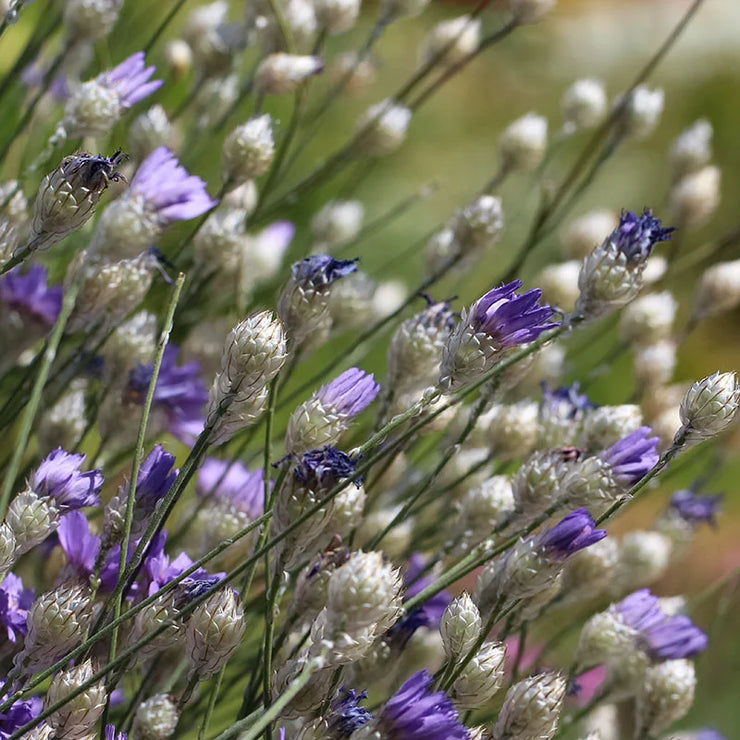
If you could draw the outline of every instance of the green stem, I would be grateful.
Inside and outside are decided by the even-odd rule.
[[[217,701],[226,668],[226,664],[217,675],[216,680],[212,688],[208,704],[199,729],[197,737],[197,740],[203,740],[207,731],[209,723]]]
[[[143,50],[146,55],[149,52],[164,32],[175,16],[183,6],[187,0],[176,0],[175,4],[157,28],[148,42],[144,45]]]

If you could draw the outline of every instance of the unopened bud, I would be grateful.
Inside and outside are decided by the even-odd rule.
[[[336,85],[343,85],[346,92],[353,95],[363,92],[375,82],[376,76],[376,69],[372,59],[361,58],[357,51],[349,51],[337,55],[332,61],[331,72],[332,82]]]
[[[626,404],[617,406],[602,406],[589,410],[587,414],[584,429],[585,445],[587,449],[593,451],[602,450],[615,444],[620,440],[637,430],[644,424],[640,407],[632,404]]]
[[[60,511],[54,500],[48,496],[40,496],[31,489],[27,488],[12,499],[6,515],[6,523],[13,533],[16,544],[16,556],[23,554],[42,542],[55,530],[59,521]]]
[[[358,147],[365,153],[371,156],[377,157],[391,154],[401,146],[405,139],[412,115],[411,110],[388,99],[370,107],[358,120],[356,125],[358,140]]]
[[[444,66],[452,66],[459,63],[476,50],[478,46],[480,38],[481,23],[479,19],[474,19],[467,15],[440,22],[435,26],[427,37],[422,56],[426,63],[433,61]]]
[[[502,523],[514,510],[514,496],[510,481],[504,476],[493,476],[468,489],[457,505],[459,512],[455,525],[455,540],[463,547],[470,547],[491,536],[496,527]]]
[[[0,525],[0,578],[4,577],[16,559],[16,539],[12,529],[6,521]]]
[[[534,113],[529,113],[512,123],[504,130],[499,139],[499,147],[501,162],[501,169],[505,171],[532,171],[539,165],[543,158],[547,144],[547,134],[548,124],[547,119]]]
[[[364,208],[361,202],[352,200],[348,201],[337,200],[328,202],[314,217],[311,225],[315,243],[319,245],[329,247],[354,240],[357,236],[361,228],[364,215]]]
[[[319,27],[331,35],[341,34],[351,29],[356,23],[360,8],[361,0],[315,0],[314,5],[316,17]]]
[[[87,423],[86,416],[86,382],[72,383],[68,391],[52,406],[45,412],[41,418],[37,431],[41,451],[45,454],[59,447],[67,449],[73,449],[85,431]]]
[[[693,703],[696,684],[696,677],[694,665],[691,661],[681,659],[667,661],[649,667],[646,671],[642,686],[637,695],[636,714],[636,737],[655,737],[666,731],[675,723],[687,714]]]
[[[309,77],[320,73],[323,69],[323,62],[319,56],[307,56],[293,55],[280,52],[266,57],[260,64],[255,75],[254,85],[255,93],[263,95],[276,95],[294,92],[302,82]]]
[[[160,146],[166,146],[172,150],[177,150],[179,136],[173,125],[169,120],[165,111],[161,105],[157,104],[133,120],[129,128],[128,140],[132,155],[136,159],[140,161],[144,159]]]
[[[677,348],[675,342],[671,340],[663,340],[645,347],[640,347],[635,351],[634,362],[634,373],[638,388],[643,392],[647,389],[658,387],[670,382],[673,376],[677,360],[676,356]]]
[[[712,149],[711,145],[713,132],[712,124],[705,119],[700,119],[682,132],[674,141],[671,148],[669,158],[674,180],[679,180],[686,175],[696,171],[708,164],[712,156]]]
[[[158,694],[142,702],[137,708],[134,719],[133,732],[134,736],[143,740],[165,740],[175,733],[179,717],[179,710],[176,702],[170,694]]]
[[[612,592],[620,595],[653,583],[659,579],[666,571],[669,565],[673,546],[669,537],[656,531],[638,531],[625,533],[619,544],[619,558],[616,572],[611,584]]]
[[[697,171],[686,175],[672,188],[670,195],[670,208],[673,219],[678,223],[688,226],[699,226],[708,220],[715,212],[720,202],[720,188],[721,172],[717,166],[707,166]]]
[[[572,604],[590,600],[606,592],[617,567],[619,552],[617,542],[612,538],[608,537],[576,553],[567,560],[563,570],[561,592],[561,604]]]
[[[45,708],[50,708],[62,700],[66,700],[65,704],[50,715],[46,720],[58,736],[75,740],[86,737],[104,710],[106,703],[106,689],[103,681],[94,684],[73,698],[66,698],[84,683],[93,677],[95,671],[89,659],[79,665],[60,672],[52,680],[45,698]]]
[[[581,264],[576,260],[570,260],[565,262],[552,264],[545,267],[533,281],[541,288],[544,300],[567,313],[573,310],[580,293],[578,283]]]
[[[504,217],[501,199],[490,195],[484,195],[477,198],[468,205],[456,212],[450,224],[454,239],[463,255],[473,254],[487,250],[496,244],[500,239],[504,223]]]
[[[630,92],[627,101],[623,104],[623,99],[618,104],[623,105],[620,119],[623,135],[637,139],[645,139],[653,133],[657,126],[663,111],[664,103],[664,92],[660,89],[651,90],[644,85],[640,85]]]
[[[669,290],[659,293],[650,293],[639,297],[627,306],[621,314],[619,329],[621,340],[630,343],[645,344],[669,338],[672,334],[674,321],[678,305]]]
[[[455,703],[465,709],[477,709],[486,706],[501,687],[504,681],[504,667],[506,655],[506,649],[503,643],[491,641],[483,644],[477,654],[470,660],[454,683],[453,688]]]
[[[711,266],[703,274],[695,295],[693,314],[694,318],[698,320],[732,310],[740,304],[740,260],[721,262]]]
[[[180,78],[186,75],[192,66],[193,60],[193,55],[192,50],[188,43],[182,39],[173,39],[166,44],[164,51],[165,58],[169,67],[173,70],[176,78]]]
[[[537,441],[540,426],[539,421],[539,405],[533,401],[522,401],[514,404],[496,404],[480,418],[479,423],[486,431],[486,441],[496,459],[507,461],[525,457],[532,452]]]
[[[508,690],[501,710],[493,730],[493,740],[501,740],[515,738],[519,740],[550,740],[557,733],[559,718],[567,690],[567,680],[558,673],[542,673],[527,678],[515,684]]]
[[[482,627],[480,612],[469,594],[463,593],[447,606],[440,621],[440,632],[448,662],[455,665],[471,651],[479,637]]]
[[[92,41],[106,36],[112,29],[116,22],[124,0],[69,0],[65,6],[63,21],[69,38],[76,43],[83,40]]]
[[[376,288],[375,282],[365,273],[359,271],[338,282],[333,288],[329,297],[329,307],[332,328],[337,331],[362,328],[368,326],[373,320],[373,306]]]
[[[575,81],[565,92],[561,102],[561,106],[564,123],[564,132],[568,133],[586,130],[599,125],[605,118],[607,111],[607,101],[606,92],[603,84],[599,79],[586,78]]]
[[[695,444],[715,436],[723,431],[730,425],[734,418],[740,403],[740,385],[737,374],[734,372],[716,373],[694,383],[687,392],[680,406],[680,415],[682,426],[676,435],[675,443]]]
[[[267,114],[250,118],[246,123],[234,129],[224,142],[222,156],[222,166],[223,180],[231,186],[235,186],[265,174],[272,163],[275,153],[272,118]]]

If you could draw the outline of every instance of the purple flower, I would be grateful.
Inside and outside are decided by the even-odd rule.
[[[717,731],[711,728],[703,728],[691,733],[686,737],[692,740],[726,740],[726,738]]]
[[[655,218],[649,209],[645,209],[641,217],[629,211],[622,211],[619,224],[610,237],[611,240],[630,262],[645,262],[656,244],[670,239],[674,228],[662,228],[659,219]]]
[[[639,633],[638,640],[645,651],[653,660],[677,659],[690,657],[706,649],[708,642],[706,635],[694,625],[688,617],[681,615],[667,615],[661,609],[659,600],[645,588],[630,595],[612,607],[619,614],[626,625]]]
[[[169,344],[164,353],[153,397],[153,406],[164,412],[168,422],[168,430],[181,441],[188,441],[203,429],[203,408],[208,400],[208,393],[205,385],[198,375],[200,369],[197,362],[189,362],[182,365],[176,365],[180,348]],[[153,364],[139,364],[130,371],[128,386],[129,397],[135,402],[143,405],[153,372]]]
[[[686,522],[695,528],[706,522],[713,527],[717,527],[716,516],[719,504],[723,497],[722,495],[712,495],[702,496],[694,494],[691,490],[682,490],[674,493],[670,500],[669,509],[677,514]]]
[[[0,714],[0,739],[6,740],[19,729],[39,715],[43,707],[43,703],[40,697],[34,696],[26,700],[14,702],[9,709]],[[2,699],[3,701],[8,697],[3,695]]]
[[[223,575],[212,575],[214,576],[205,575],[205,576],[189,578],[182,581],[182,585],[184,590],[184,598],[187,603],[201,596],[219,583],[223,579]]]
[[[595,523],[586,509],[580,508],[564,517],[560,522],[538,536],[539,544],[550,559],[560,561],[567,559],[570,555],[595,543],[606,537],[606,530],[595,529]]]
[[[311,490],[322,488],[329,489],[343,479],[352,477],[355,470],[356,464],[347,454],[328,446],[321,449],[310,451],[303,454],[295,466],[294,475],[297,480]]]
[[[317,254],[294,263],[291,269],[293,279],[301,286],[305,288],[320,289],[348,275],[357,271],[356,260],[338,260],[326,254]]]
[[[115,726],[111,724],[106,724],[104,732],[105,736],[105,740],[127,740],[127,733],[123,732],[117,732]]]
[[[206,190],[206,184],[199,178],[190,174],[181,166],[173,153],[164,146],[159,146],[141,164],[131,182],[128,193],[129,197],[140,196],[146,203],[148,208],[155,212],[160,224],[167,225],[177,221],[186,220],[198,217],[215,206],[218,202],[211,199]]]
[[[59,543],[66,556],[67,566],[71,567],[79,576],[85,578],[92,574],[100,548],[100,538],[90,533],[87,519],[81,512],[73,511],[62,517],[57,532]]]
[[[61,286],[47,287],[47,269],[40,265],[33,265],[22,275],[17,267],[0,279],[0,301],[2,312],[11,311],[47,326],[52,326],[56,321],[62,306],[63,291]]]
[[[472,309],[471,323],[474,329],[489,335],[495,342],[499,349],[506,349],[533,341],[543,332],[556,327],[558,323],[546,323],[554,313],[550,306],[540,306],[541,290],[537,289],[528,291],[520,295],[515,294],[522,285],[521,281],[517,280],[505,285],[491,290],[476,302]]]
[[[544,380],[542,383],[543,404],[548,408],[563,418],[570,419],[582,418],[583,412],[596,408],[596,404],[592,403],[586,395],[579,393],[580,384],[575,382],[569,386],[565,386],[552,390],[548,386]]]
[[[163,80],[148,81],[155,70],[155,66],[145,67],[144,52],[137,52],[129,57],[113,69],[104,72],[95,79],[102,86],[115,90],[119,103],[124,109],[129,108],[145,98],[162,86]]]
[[[469,737],[467,729],[460,723],[458,713],[444,692],[431,692],[432,677],[424,670],[410,677],[386,704],[379,715],[378,724],[381,735],[387,740],[465,740]]]
[[[251,518],[255,519],[262,515],[264,508],[264,493],[263,472],[261,468],[251,472],[239,461],[231,462],[208,457],[203,463],[199,471],[196,490],[199,495],[204,496],[213,495],[218,499],[248,514]],[[274,483],[270,481],[271,489]]]
[[[27,635],[27,613],[35,598],[34,589],[24,588],[21,578],[12,573],[7,573],[0,585],[0,623],[6,628],[8,640],[15,643],[18,638]]]
[[[659,458],[657,450],[659,437],[650,437],[651,427],[644,426],[636,430],[616,443],[602,454],[602,458],[608,463],[617,479],[627,486],[632,486],[645,476],[657,463]]]
[[[76,509],[89,506],[96,506],[100,504],[99,493],[103,483],[103,478],[99,469],[80,473],[80,467],[86,458],[84,454],[70,454],[59,448],[50,453],[41,463],[31,477],[29,483],[32,490],[40,497],[49,496],[55,499],[58,506],[63,510]]]
[[[337,697],[330,703],[330,713],[327,719],[326,736],[332,740],[346,740],[355,731],[372,719],[372,714],[358,704],[367,698],[367,693],[363,691],[359,693],[352,689],[341,688]]]
[[[164,586],[179,576],[194,563],[187,554],[181,553],[173,561],[164,551],[167,535],[166,531],[162,531],[154,540],[143,566],[145,582],[144,592],[149,596],[155,594]],[[190,577],[184,580],[183,584],[193,581],[203,580],[211,578],[210,574],[205,570],[201,568],[192,573]],[[219,580],[224,577],[224,573],[216,574]]]
[[[174,469],[175,456],[163,450],[162,445],[156,445],[146,458],[141,465],[138,476],[135,496],[136,504],[153,510],[158,502],[164,497],[176,478],[179,471]]]
[[[322,403],[333,408],[338,415],[349,417],[354,417],[367,407],[375,399],[381,387],[374,381],[374,376],[356,368],[350,368],[328,384],[321,387],[316,395]]]

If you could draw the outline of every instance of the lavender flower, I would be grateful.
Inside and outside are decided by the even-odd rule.
[[[14,642],[27,634],[27,613],[35,597],[33,588],[24,588],[21,578],[12,573],[8,573],[0,585],[0,623],[7,629],[7,637],[10,642]]]
[[[100,538],[90,533],[88,519],[80,512],[74,511],[62,517],[57,532],[59,543],[66,556],[66,567],[71,574],[83,580],[89,577],[93,572],[100,547]]]
[[[675,492],[670,500],[669,510],[677,515],[694,529],[705,522],[713,527],[717,526],[716,517],[719,504],[724,496],[720,495],[697,496],[692,490],[683,490]]]
[[[143,591],[149,596],[157,593],[160,589],[180,575],[194,563],[186,553],[181,553],[172,560],[164,551],[167,538],[167,534],[164,530],[153,541],[151,548],[144,562],[144,586]],[[190,577],[182,582],[184,587],[188,583],[188,590],[192,582],[200,582],[215,578],[214,584],[223,578],[223,573],[212,576],[202,567],[192,573]]]
[[[308,489],[314,490],[323,489],[327,490],[334,487],[340,480],[353,477],[356,464],[347,454],[328,446],[321,449],[314,450],[304,454],[295,465],[294,474],[295,479]]]
[[[40,265],[32,265],[26,273],[21,274],[17,268],[4,276],[0,280],[0,312],[4,314],[11,312],[15,313],[26,319],[37,322],[44,327],[50,327],[55,323],[61,309],[63,292],[61,286],[47,287],[47,269]]]
[[[251,472],[239,461],[232,462],[210,458],[204,460],[199,470],[196,491],[200,496],[207,496],[212,495],[218,500],[248,514],[251,519],[257,519],[264,511],[264,491],[263,472],[261,468]]]
[[[20,700],[13,703],[10,708],[0,714],[0,740],[6,740],[20,728],[32,720],[40,714],[43,707],[43,703],[40,697],[34,696],[26,700]],[[2,699],[3,701],[8,697],[3,695]]]
[[[31,476],[29,483],[30,489],[39,497],[52,497],[61,511],[99,505],[100,501],[99,493],[103,483],[103,478],[100,470],[81,472],[80,468],[86,458],[84,454],[70,454],[58,447],[46,457]]]
[[[123,732],[117,732],[115,726],[111,724],[107,724],[104,730],[105,740],[127,740],[127,733]]]
[[[659,441],[659,437],[650,437],[652,429],[644,425],[606,450],[602,455],[602,459],[608,464],[617,480],[629,487],[634,485],[646,475],[657,463],[659,458],[657,448]]]
[[[613,233],[611,238],[616,246],[626,257],[629,262],[643,262],[647,260],[656,244],[670,239],[675,228],[663,228],[659,219],[655,218],[649,209],[645,209],[640,217],[629,211],[623,211],[620,218],[620,223]]]
[[[490,291],[470,307],[469,311],[463,312],[460,324],[453,332],[444,349],[441,364],[440,386],[449,392],[478,379],[494,366],[503,352],[516,346],[534,341],[545,331],[557,327],[558,323],[545,323],[553,316],[553,309],[548,306],[540,306],[541,290],[530,290],[518,296],[516,292],[523,284],[518,280]]]
[[[550,389],[544,380],[542,384],[543,406],[553,411],[563,418],[572,420],[583,417],[584,412],[597,408],[597,405],[590,401],[587,395],[579,393],[581,383],[575,382],[568,386],[563,386],[554,390]]]
[[[469,737],[467,729],[461,724],[457,711],[444,692],[431,692],[432,678],[426,671],[422,671],[409,678],[386,704],[377,719],[377,726],[381,735],[389,740],[465,740]]]
[[[575,553],[603,539],[607,531],[595,528],[595,523],[586,509],[581,508],[565,516],[560,522],[538,536],[538,543],[549,558],[555,561],[563,561]]]
[[[356,416],[373,401],[381,387],[375,382],[372,374],[368,374],[357,368],[351,368],[320,389],[316,396],[327,406],[331,406],[336,413],[342,416]]]

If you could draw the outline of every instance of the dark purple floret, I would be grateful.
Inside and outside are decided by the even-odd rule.
[[[351,368],[323,387],[316,393],[322,403],[332,407],[338,414],[348,417],[354,417],[367,407],[375,399],[381,387],[374,381],[374,376],[356,368]]]
[[[127,740],[127,733],[123,732],[117,732],[115,726],[111,724],[106,724],[104,732],[105,736],[105,740]]]
[[[164,146],[159,146],[141,164],[131,182],[128,192],[130,196],[139,196],[144,199],[149,209],[155,212],[158,219],[163,226],[179,221],[198,217],[217,205],[217,201],[211,199],[206,190],[206,184],[200,178],[191,175],[181,166],[173,153]]]
[[[179,471],[174,469],[175,456],[163,450],[162,445],[156,445],[146,458],[141,465],[138,476],[135,497],[137,505],[147,508],[153,509],[160,500],[164,497],[174,481]]]
[[[620,223],[613,233],[611,238],[617,247],[627,258],[631,262],[645,262],[656,244],[670,239],[674,228],[662,228],[660,220],[654,217],[649,209],[645,209],[642,215],[638,217],[635,213],[628,211],[623,211],[620,218]]]
[[[582,418],[583,412],[597,408],[596,404],[592,403],[586,395],[579,393],[580,385],[578,382],[552,390],[548,386],[544,380],[541,385],[543,397],[543,405],[555,412],[563,418],[570,419]]]
[[[328,489],[337,484],[340,480],[353,477],[356,464],[348,455],[332,447],[327,446],[321,449],[306,452],[295,465],[294,474],[297,480],[311,490],[322,488]]]
[[[223,579],[223,577],[216,575],[202,578],[189,578],[182,581],[182,585],[184,593],[185,600],[189,602],[201,596],[211,589]]]
[[[561,521],[539,536],[539,543],[549,558],[558,561],[564,560],[574,553],[591,545],[606,537],[606,530],[595,529],[595,523],[586,509],[581,508],[564,517]]]
[[[558,326],[558,323],[546,323],[553,315],[554,311],[550,306],[538,304],[542,294],[539,289],[531,290],[519,295],[515,292],[523,285],[521,281],[517,280],[505,285],[491,290],[475,303],[472,310],[471,324],[476,331],[488,334],[500,349],[506,349],[534,341],[543,332]]]
[[[30,588],[24,588],[21,578],[12,573],[7,573],[0,585],[0,624],[6,628],[8,641],[14,642],[27,634],[27,613],[34,601],[34,590]]]
[[[602,454],[602,458],[608,463],[617,479],[627,486],[632,486],[640,480],[657,464],[659,457],[657,450],[659,438],[655,436],[649,436],[652,431],[650,427],[644,426],[633,432],[616,443]]]
[[[713,527],[717,527],[716,516],[723,496],[721,494],[701,496],[690,490],[683,490],[675,492],[670,500],[669,509],[679,515],[682,519],[693,527],[697,527],[705,523]]]
[[[43,702],[40,697],[34,696],[26,700],[14,702],[5,712],[0,713],[0,740],[6,740],[20,728],[35,718],[41,713],[43,706]],[[3,696],[1,700],[7,699],[7,696]]]
[[[458,712],[444,692],[431,692],[433,678],[424,670],[410,677],[386,704],[380,713],[378,727],[384,740],[468,740],[468,730],[460,723]]]
[[[199,471],[196,492],[202,496],[212,495],[217,499],[231,505],[255,519],[262,515],[264,507],[264,481],[262,468],[250,472],[240,461],[231,462],[208,457],[203,463]],[[270,481],[271,489],[274,483]]]
[[[341,688],[337,697],[330,703],[330,712],[327,722],[327,732],[326,736],[328,740],[346,740],[356,730],[363,726],[372,718],[372,714],[358,703],[368,698],[365,691],[359,693],[352,689]]]
[[[455,327],[455,314],[452,310],[448,301],[442,301],[436,302],[427,294],[421,294],[427,303],[427,307],[416,316],[417,320],[427,327],[432,328],[445,329],[449,332],[453,331]]]
[[[155,594],[164,586],[176,578],[193,565],[191,558],[186,553],[181,553],[173,560],[164,552],[167,536],[166,531],[162,531],[153,541],[143,566],[144,578],[144,591],[148,597]],[[185,585],[204,580],[212,577],[205,569],[200,568],[192,573],[190,577],[181,582]],[[222,579],[224,573],[214,575]]]
[[[89,506],[96,506],[100,504],[99,493],[103,483],[103,478],[99,469],[80,473],[80,468],[86,458],[84,454],[68,454],[59,447],[46,457],[31,476],[29,483],[32,490],[40,497],[49,496],[55,499],[58,506],[63,510],[76,509]]]
[[[144,52],[137,52],[112,69],[98,76],[97,81],[100,85],[116,90],[121,107],[129,108],[155,91],[163,84],[162,80],[148,81],[155,70],[155,66],[145,67]]]
[[[32,265],[26,273],[21,273],[18,267],[14,269],[0,279],[0,312],[12,311],[46,326],[52,326],[56,321],[61,309],[63,297],[63,290],[61,286],[47,287],[47,269],[40,265]]]
[[[291,270],[294,280],[305,289],[311,288],[318,289],[329,285],[337,280],[357,271],[356,260],[338,260],[325,253],[311,256],[293,264]]]
[[[67,514],[61,519],[57,532],[60,545],[65,554],[67,566],[74,570],[76,574],[82,578],[87,578],[92,574],[100,548],[100,538],[90,533],[88,519],[80,512],[74,511]]]

